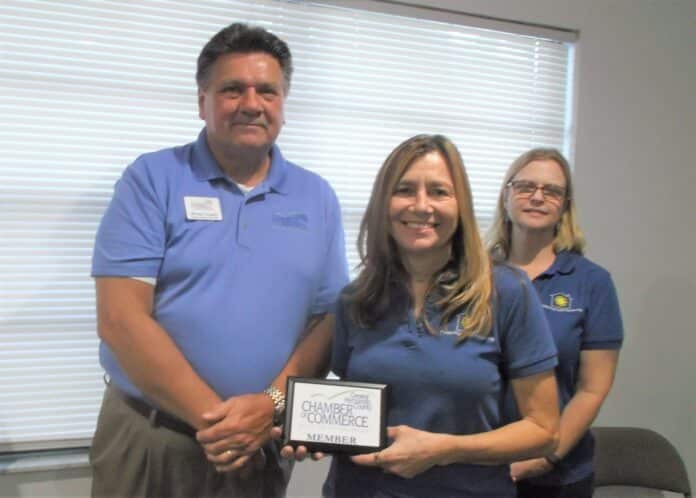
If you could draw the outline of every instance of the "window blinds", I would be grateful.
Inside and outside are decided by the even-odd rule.
[[[0,93],[2,154],[0,158],[0,352],[0,451],[87,445],[95,424],[103,387],[98,359],[93,283],[89,275],[94,234],[120,172],[140,153],[193,141],[202,126],[196,110],[195,61],[204,43],[222,27],[237,20],[262,25],[289,42],[296,66],[279,143],[287,158],[323,175],[334,187],[342,204],[350,264],[355,266],[357,229],[377,170],[391,149],[415,133],[440,133],[449,136],[460,148],[472,183],[477,214],[483,227],[489,222],[504,170],[515,156],[535,144],[568,148],[571,122],[569,112],[572,45],[562,41],[468,26],[453,16],[450,22],[305,2],[221,0],[182,1],[144,0],[133,2],[102,0],[4,0],[0,5]]]

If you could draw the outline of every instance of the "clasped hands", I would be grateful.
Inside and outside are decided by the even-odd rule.
[[[209,425],[196,433],[196,439],[201,445],[208,460],[213,463],[219,472],[237,471],[242,477],[246,477],[255,469],[259,469],[265,467],[266,459],[262,446],[270,439],[273,413],[273,403],[265,393],[242,395],[230,398],[222,402],[213,409],[203,414],[203,418]]]

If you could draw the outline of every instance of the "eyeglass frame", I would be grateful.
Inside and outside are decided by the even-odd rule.
[[[511,180],[506,184],[506,188],[511,188],[516,189],[515,185],[523,182],[527,184],[534,185],[534,190],[533,190],[527,194],[515,191],[514,194],[519,197],[526,198],[530,198],[534,196],[538,190],[541,190],[544,199],[550,201],[555,201],[559,203],[570,200],[570,196],[568,196],[567,188],[560,187],[559,185],[553,184],[538,184],[529,180],[521,180]],[[563,192],[559,194],[558,192],[549,191],[549,186]]]

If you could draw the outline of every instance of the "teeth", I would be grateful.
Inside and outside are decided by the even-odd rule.
[[[414,228],[431,228],[435,226],[433,223],[412,222],[411,222],[403,222],[406,226]]]

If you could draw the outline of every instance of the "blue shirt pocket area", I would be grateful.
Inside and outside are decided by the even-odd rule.
[[[272,216],[272,226],[275,228],[281,228],[307,231],[309,227],[309,219],[307,214],[302,212],[289,212],[285,213],[279,212],[275,212]]]

